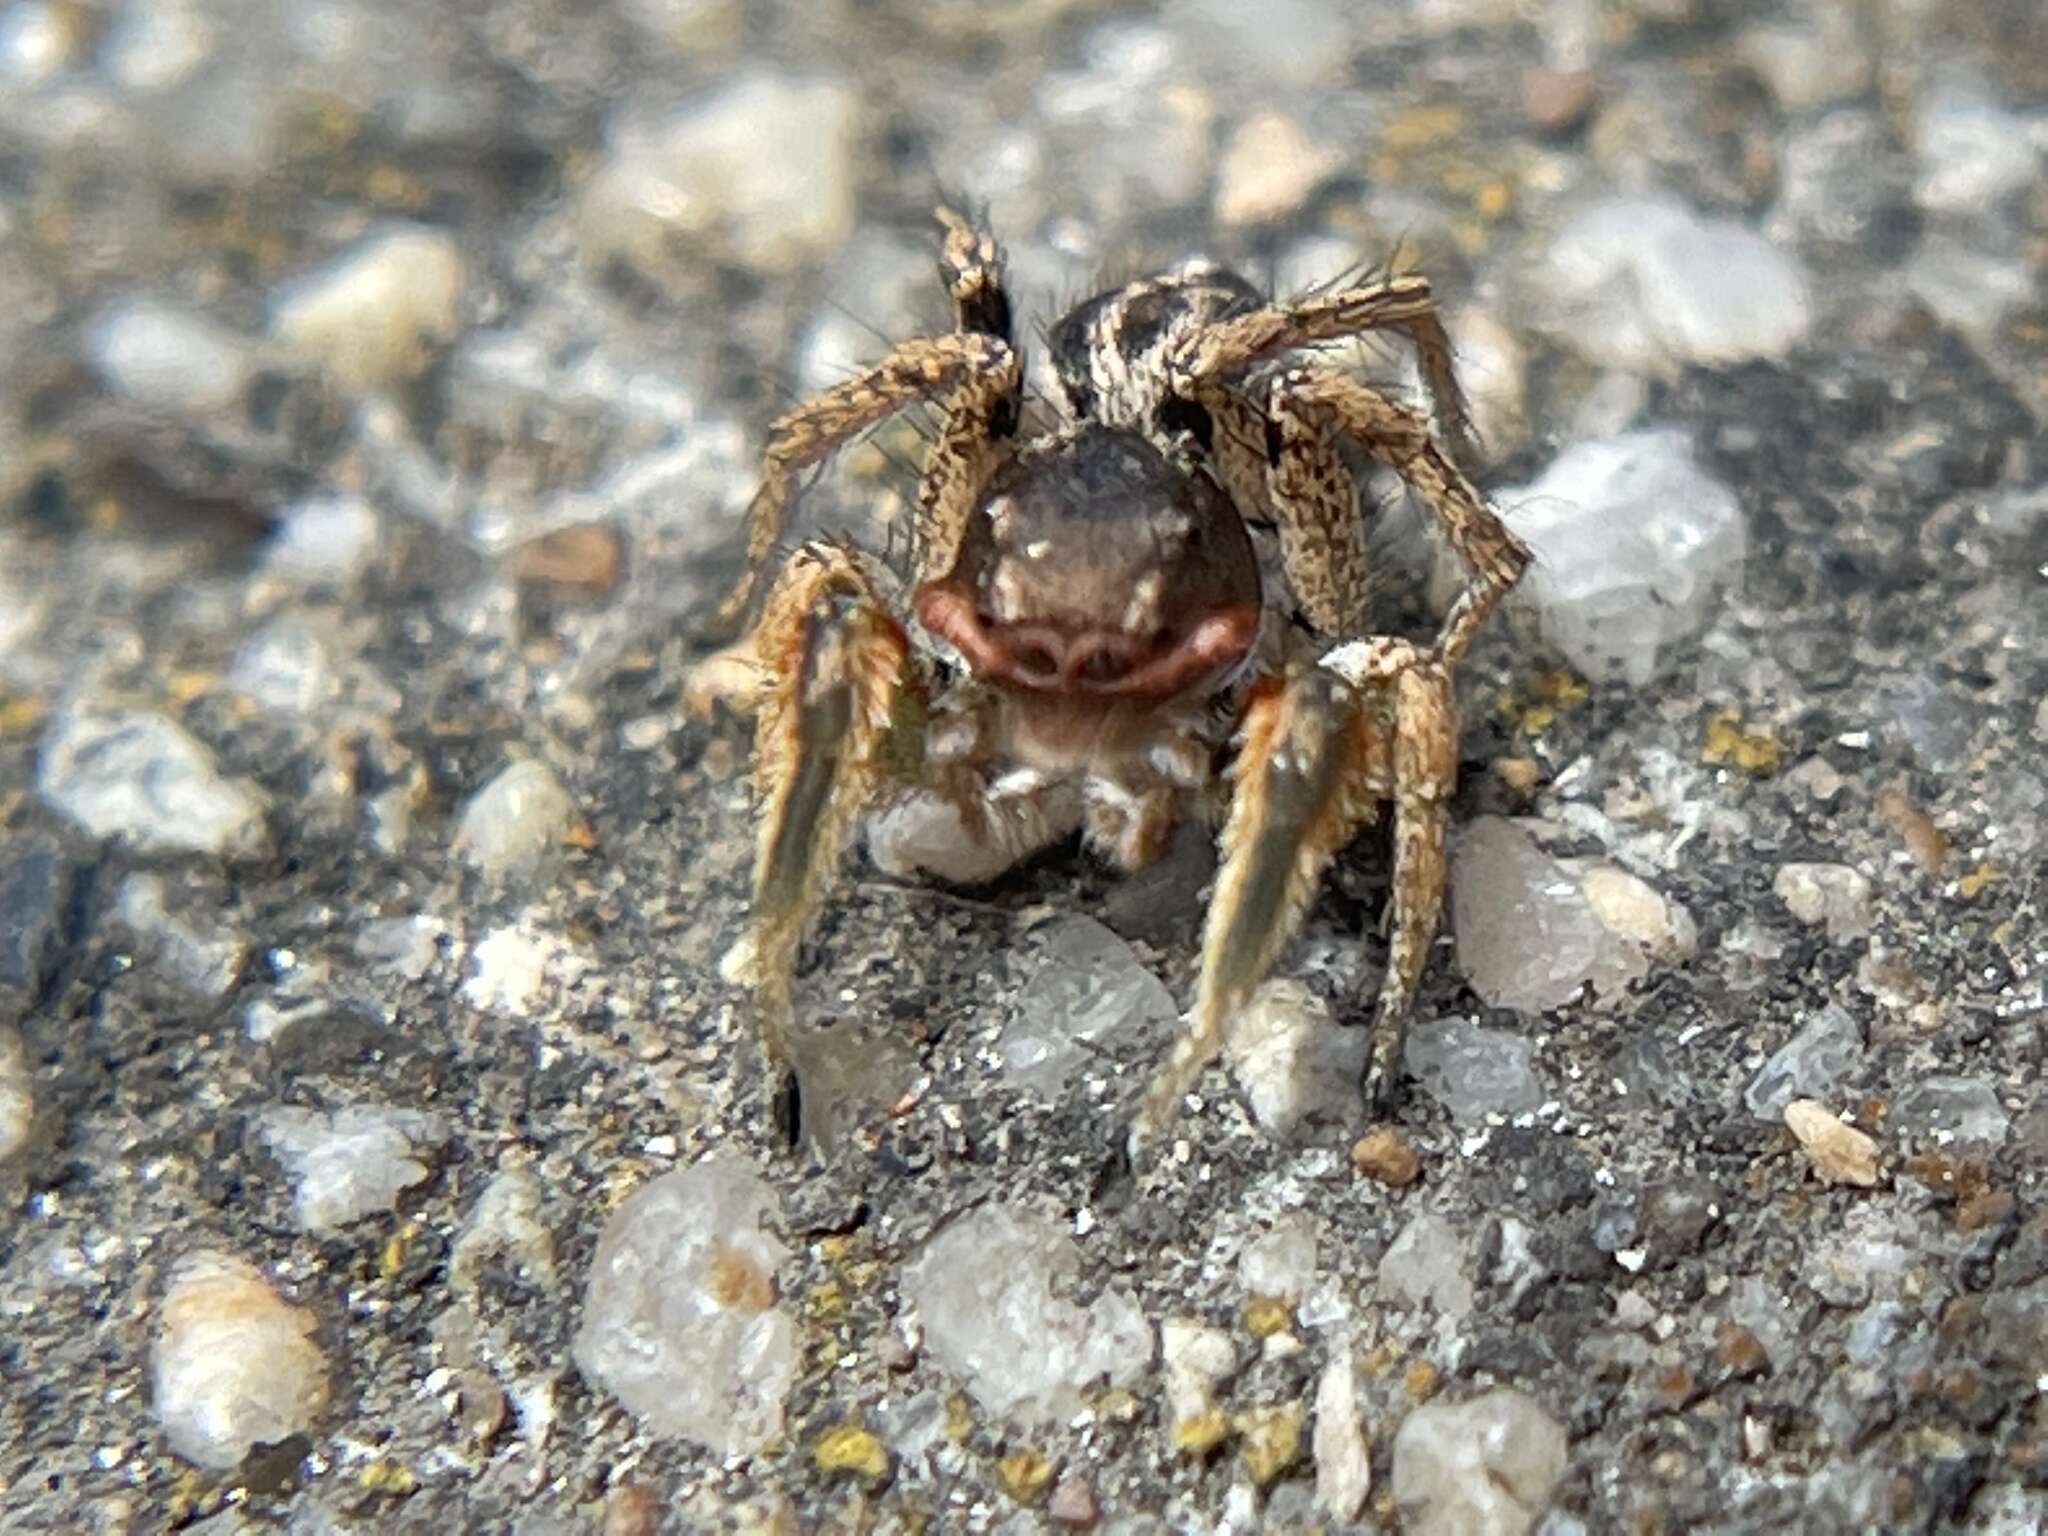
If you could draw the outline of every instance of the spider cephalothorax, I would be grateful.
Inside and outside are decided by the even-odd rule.
[[[938,874],[984,873],[1075,831],[1125,869],[1157,857],[1177,821],[1217,793],[1217,749],[1236,745],[1191,1025],[1138,1107],[1134,1140],[1160,1129],[1219,1046],[1226,1021],[1277,960],[1333,854],[1391,802],[1395,851],[1388,966],[1379,993],[1364,1090],[1379,1105],[1395,1083],[1402,1027],[1443,902],[1445,806],[1456,781],[1451,668],[1527,563],[1527,552],[1484,505],[1422,414],[1313,357],[1315,345],[1385,328],[1412,341],[1445,438],[1462,445],[1466,422],[1428,283],[1410,275],[1275,305],[1228,271],[1200,261],[1093,297],[1049,330],[1058,419],[1034,431],[1023,417],[1022,371],[995,243],[972,223],[941,209],[956,331],[899,345],[879,363],[781,417],[771,433],[748,530],[747,569],[723,612],[733,622],[746,612],[803,472],[883,417],[921,403],[942,413],[920,483],[907,599],[870,556],[846,541],[807,542],[783,563],[745,640],[700,670],[692,687],[756,709],[755,777],[761,815],[752,912],[763,1054],[779,1087],[787,1075],[786,1034],[797,945],[866,815],[920,796],[957,819],[958,846],[924,858]],[[1368,566],[1357,490],[1339,448],[1345,438],[1397,471],[1422,497],[1472,574],[1431,645],[1367,632]],[[1283,581],[1264,581],[1247,525],[1277,529]]]

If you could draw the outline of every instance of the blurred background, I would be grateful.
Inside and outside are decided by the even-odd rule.
[[[12,1208],[0,1240],[0,1525],[147,1530],[656,1529],[892,1528],[941,1506],[976,1530],[1169,1515],[1176,1530],[1408,1517],[1430,1531],[1637,1529],[2039,1529],[2044,1375],[2041,1189],[2048,620],[2048,29],[2038,0],[1161,0],[99,0],[5,0],[0,27],[0,1183]],[[1483,441],[1482,480],[1541,563],[1469,665],[1455,914],[1419,1016],[1492,1021],[1410,1054],[1431,1212],[1402,1211],[1294,1127],[1356,1119],[1343,1064],[1378,966],[1379,858],[1346,857],[1287,971],[1304,979],[1281,1083],[1217,1093],[1190,1122],[1193,1174],[1098,1212],[1100,1157],[1185,997],[1208,858],[1200,840],[1132,883],[1056,853],[982,899],[896,889],[859,870],[821,923],[822,974],[847,1008],[808,1061],[807,1100],[846,1153],[828,1175],[777,1164],[687,1208],[748,1228],[763,1201],[796,1251],[758,1254],[800,1323],[737,1409],[701,1359],[622,1385],[578,1318],[625,1192],[758,1125],[744,996],[718,969],[742,930],[750,836],[741,733],[677,716],[694,629],[731,576],[765,426],[790,402],[946,319],[929,209],[942,195],[987,210],[1033,328],[1103,283],[1203,252],[1284,294],[1400,257],[1443,297]],[[1052,1240],[1019,1226],[1018,1272],[1114,1274],[1137,1298],[1128,1413],[1007,1439],[993,1386],[900,1342],[896,1267],[944,1217],[1025,1191],[1061,1212]],[[1391,1298],[1384,1368],[1357,1383],[1373,1439],[1189,1457],[1158,1431],[1150,1322],[1190,1309],[1231,1321],[1282,1207],[1287,1284],[1326,1298],[1294,1354],[1250,1342],[1230,1435],[1293,1424],[1362,1297]],[[1794,1087],[1979,1144],[1980,1161],[1848,1205],[1815,1199],[1777,1119]],[[921,443],[906,423],[844,453],[809,510],[887,538]],[[1430,1395],[1503,1383],[1531,1392],[1501,1418],[1436,1423],[1440,1459],[1390,1460],[1390,1427]],[[1507,1433],[1543,1451],[1497,1524],[1462,1480]],[[1443,584],[1441,562],[1389,517],[1390,606],[1410,619]],[[1744,1428],[1706,1409],[1705,1329],[1738,1321],[1772,1375],[1716,1355]],[[972,1342],[986,1308],[929,1261],[920,1306]],[[1062,1299],[1004,1345],[1015,1360],[1057,1359],[1030,1330],[1086,1328]],[[1360,361],[1398,386],[1406,360],[1376,347]]]

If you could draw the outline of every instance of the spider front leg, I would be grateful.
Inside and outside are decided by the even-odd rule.
[[[853,550],[834,544],[808,544],[794,553],[772,588],[748,646],[757,675],[749,701],[757,712],[753,768],[759,821],[750,918],[761,1049],[779,1128],[793,1140],[796,1107],[788,1046],[795,962],[801,940],[871,804],[914,765],[922,729],[924,682],[905,635]],[[712,663],[730,670],[741,664],[729,652]]]
[[[876,364],[786,413],[773,424],[764,454],[759,488],[749,509],[744,569],[711,625],[729,635],[739,623],[779,537],[803,475],[860,432],[906,407],[921,402],[939,403],[945,413],[940,439],[927,461],[918,492],[920,540],[964,525],[987,466],[988,444],[1002,434],[993,430],[1021,385],[1016,350],[1000,338],[976,332],[952,334],[902,343]]]
[[[1441,910],[1444,884],[1444,819],[1455,780],[1455,717],[1448,670],[1432,653],[1401,640],[1379,640],[1352,647],[1254,696],[1242,725],[1230,812],[1222,835],[1222,861],[1205,927],[1201,971],[1188,1029],[1149,1088],[1132,1130],[1134,1147],[1163,1131],[1202,1069],[1219,1054],[1228,1021],[1270,971],[1295,933],[1333,856],[1391,799],[1395,808],[1390,957],[1378,999],[1363,1088],[1370,1106],[1384,1108],[1397,1081],[1404,1023]]]

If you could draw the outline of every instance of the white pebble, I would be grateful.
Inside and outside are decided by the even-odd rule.
[[[1536,612],[1546,634],[1576,668],[1590,676],[1642,685],[1653,679],[1669,646],[1696,633],[1716,613],[1719,591],[1739,574],[1746,551],[1746,523],[1735,494],[1698,465],[1685,431],[1662,427],[1571,445],[1529,485],[1502,490],[1496,498],[1511,525],[1535,552],[1535,563],[1513,601]]]
[[[781,272],[829,251],[847,237],[854,223],[857,101],[844,84],[757,71],[740,75],[676,113],[652,121],[626,120],[614,126],[611,152],[584,192],[578,216],[586,260],[594,264],[621,257],[646,275],[660,276],[671,264],[675,239],[716,246],[742,265]]]
[[[1370,1455],[1356,1401],[1355,1365],[1351,1346],[1347,1341],[1334,1352],[1319,1380],[1314,1401],[1315,1418],[1311,1440],[1315,1466],[1316,1499],[1323,1509],[1339,1521],[1356,1520],[1371,1489]]]
[[[1366,1031],[1340,1028],[1321,999],[1301,982],[1275,978],[1262,984],[1228,1022],[1224,1056],[1260,1127],[1276,1138],[1289,1139],[1313,1124],[1348,1128],[1363,1120],[1363,1105],[1358,1089],[1369,1042]]]
[[[437,1118],[415,1111],[376,1105],[353,1105],[331,1113],[293,1106],[276,1106],[262,1113],[257,1122],[261,1135],[294,1178],[294,1217],[303,1229],[316,1232],[331,1231],[362,1218],[391,1210],[401,1192],[425,1179],[430,1171],[417,1153],[439,1142],[445,1134]]]
[[[207,1249],[184,1257],[174,1270],[162,1304],[150,1365],[154,1408],[175,1453],[212,1471],[236,1467],[257,1445],[277,1443],[308,1429],[327,1401],[326,1363],[313,1337],[313,1314],[283,1301],[256,1268],[232,1254]]]
[[[574,818],[573,802],[550,768],[535,759],[520,759],[508,765],[471,797],[459,820],[454,842],[457,850],[489,879],[530,872],[540,867],[570,831]]]
[[[1080,1410],[1086,1391],[1099,1384],[1128,1385],[1138,1380],[1154,1355],[1152,1329],[1132,1298],[1120,1288],[1106,1288],[1087,1309],[1065,1298],[1079,1268],[1079,1251],[1063,1223],[1017,1208],[988,1204],[946,1226],[904,1270],[902,1293],[921,1319],[927,1353],[941,1369],[962,1380],[977,1402],[994,1416],[1034,1423],[1066,1418]]]
[[[463,257],[453,238],[442,230],[403,224],[370,237],[329,264],[293,282],[276,298],[271,321],[276,335],[323,365],[343,387],[365,391],[400,383],[423,370],[458,327],[466,278]]]
[[[1564,1429],[1534,1398],[1513,1389],[1496,1389],[1464,1403],[1432,1403],[1412,1411],[1394,1438],[1392,1477],[1393,1491],[1406,1536],[1522,1536],[1536,1523],[1567,1463],[1567,1441]]]
[[[756,1171],[737,1156],[720,1154],[642,1185],[611,1215],[599,1239],[572,1354],[590,1381],[616,1396],[658,1436],[687,1438],[725,1456],[748,1455],[775,1440],[782,1432],[785,1398],[799,1363],[795,1321],[777,1302],[776,1274],[791,1254],[763,1225],[776,1217],[774,1193]]]
[[[86,326],[85,354],[107,387],[147,409],[190,419],[239,406],[252,370],[249,343],[207,318],[182,307],[147,298],[130,298],[108,305]]]
[[[1738,221],[1709,218],[1674,200],[1661,197],[1622,197],[1599,203],[1578,215],[1557,234],[1540,274],[1539,314],[1563,342],[1599,364],[1668,375],[1689,363],[1718,366],[1783,356],[1805,338],[1812,314],[1806,275],[1797,262]]]
[[[210,750],[170,719],[147,710],[71,714],[61,718],[43,739],[38,766],[38,788],[43,798],[98,838],[122,838],[142,851],[208,853],[222,858],[258,854],[268,846],[265,796],[247,781],[223,778]]]
[[[21,1034],[11,1026],[0,1025],[0,1166],[5,1164],[28,1143],[33,1124],[34,1108],[33,1080]]]

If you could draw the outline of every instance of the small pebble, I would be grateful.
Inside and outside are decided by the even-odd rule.
[[[1810,926],[1824,925],[1830,939],[1841,941],[1867,934],[1873,920],[1870,880],[1848,865],[1823,863],[1790,863],[1779,866],[1772,889],[1796,919]]]
[[[1543,1081],[1534,1068],[1535,1042],[1510,1031],[1488,1029],[1456,1017],[1420,1022],[1411,1027],[1403,1056],[1408,1070],[1424,1091],[1444,1105],[1458,1123],[1481,1123],[1491,1116],[1509,1117],[1538,1109],[1548,1096]]]
[[[1154,1355],[1151,1326],[1126,1290],[1108,1287],[1085,1309],[1064,1296],[1079,1267],[1079,1251],[1065,1225],[1025,1209],[990,1204],[979,1207],[944,1227],[903,1271],[902,1295],[920,1316],[927,1355],[939,1368],[963,1380],[976,1401],[993,1415],[1034,1423],[1069,1417],[1080,1409],[1086,1392],[1104,1381],[1127,1386],[1139,1380]]]
[[[402,1192],[426,1179],[430,1170],[422,1155],[445,1138],[445,1130],[435,1116],[388,1106],[355,1103],[330,1113],[296,1106],[275,1106],[257,1117],[259,1132],[294,1180],[294,1218],[303,1230],[326,1233],[368,1216],[391,1211]]]
[[[620,531],[613,524],[592,522],[567,526],[531,540],[512,551],[507,562],[509,573],[517,579],[540,582],[591,596],[602,596],[617,586],[624,558]]]
[[[1875,804],[1880,817],[1894,830],[1917,866],[1931,876],[1939,876],[1947,861],[1949,849],[1946,838],[1930,817],[1895,787],[1888,787],[1878,793]]]
[[[1521,85],[1523,115],[1541,133],[1566,134],[1582,124],[1597,98],[1595,78],[1590,70],[1530,66],[1523,71]]]
[[[1639,943],[1649,953],[1660,956],[1683,956],[1692,953],[1698,933],[1689,913],[1639,878],[1612,864],[1595,864],[1580,874],[1580,888],[1593,912],[1610,931]]]
[[[758,69],[731,76],[667,116],[650,119],[623,117],[613,125],[610,150],[585,187],[577,216],[586,262],[598,269],[609,259],[623,260],[647,278],[667,285],[685,279],[677,244],[713,250],[759,272],[786,272],[837,247],[854,227],[860,102],[850,87],[836,80],[804,78]]]
[[[1419,1177],[1420,1158],[1411,1145],[1392,1126],[1378,1126],[1360,1138],[1351,1148],[1351,1160],[1356,1171],[1394,1188],[1406,1187]]]
[[[685,1438],[726,1456],[752,1454],[782,1433],[785,1397],[796,1374],[799,1354],[795,1320],[776,1303],[776,1276],[790,1252],[766,1227],[777,1220],[775,1194],[751,1165],[736,1155],[718,1153],[690,1167],[663,1175],[641,1186],[613,1212],[599,1236],[572,1355],[587,1379],[620,1399],[655,1435]]]
[[[1786,1106],[1784,1120],[1805,1149],[1816,1171],[1829,1183],[1871,1187],[1878,1183],[1877,1145],[1870,1137],[1839,1119],[1833,1112],[1813,1100],[1799,1098]]]
[[[1561,341],[1596,363],[1651,375],[1673,375],[1687,363],[1716,367],[1784,356],[1805,339],[1812,320],[1808,278],[1798,262],[1737,220],[1711,217],[1669,197],[1624,195],[1595,204],[1568,222],[1553,239],[1542,275],[1545,317]]]
[[[1660,425],[1571,443],[1532,482],[1497,492],[1498,504],[1515,509],[1515,531],[1534,549],[1537,561],[1513,601],[1535,613],[1542,628],[1575,669],[1594,680],[1618,679],[1640,687],[1654,679],[1667,650],[1698,633],[1720,609],[1720,591],[1738,577],[1747,551],[1747,521],[1735,491],[1700,464],[1686,431]]]
[[[1299,209],[1318,185],[1339,163],[1338,155],[1311,140],[1297,120],[1279,111],[1260,111],[1239,124],[1225,145],[1219,165],[1215,210],[1217,220],[1228,229],[1280,220]]]
[[[1314,1424],[1310,1441],[1316,1469],[1315,1482],[1317,1499],[1324,1510],[1341,1522],[1356,1519],[1371,1489],[1370,1451],[1358,1410],[1354,1354],[1348,1341],[1337,1348],[1319,1379],[1314,1400]]]
[[[1056,1525],[1078,1529],[1093,1527],[1100,1516],[1092,1486],[1084,1479],[1070,1475],[1059,1481],[1053,1490],[1046,1507],[1047,1518]]]
[[[450,234],[422,226],[402,225],[371,236],[327,266],[295,281],[277,297],[271,327],[280,338],[323,365],[343,387],[361,392],[401,383],[422,371],[457,330],[466,275],[462,254]]]
[[[1340,1028],[1321,999],[1307,986],[1286,978],[1266,981],[1232,1017],[1227,1027],[1225,1058],[1260,1127],[1282,1141],[1307,1132],[1311,1126],[1356,1124],[1364,1113],[1356,1086],[1363,1070],[1367,1046],[1366,1031]]]
[[[605,1497],[600,1536],[659,1536],[663,1503],[652,1486],[641,1481],[625,1481],[614,1486]]]
[[[189,419],[226,411],[239,405],[254,366],[249,343],[198,313],[150,299],[123,299],[112,304],[87,324],[85,355],[108,387],[146,409]]]
[[[211,752],[178,724],[158,713],[133,710],[104,713],[78,713],[61,716],[44,739],[36,775],[41,796],[97,838],[119,838],[145,852],[204,853],[219,857],[253,856],[267,850],[266,797],[247,781],[223,777]]]
[[[234,1468],[259,1444],[276,1444],[309,1429],[328,1401],[327,1367],[314,1335],[313,1314],[281,1300],[262,1273],[241,1258],[209,1249],[187,1255],[176,1264],[161,1306],[150,1362],[154,1408],[174,1452],[210,1471]]]
[[[473,795],[462,811],[455,835],[455,848],[489,880],[536,870],[569,836],[575,817],[574,804],[551,769],[536,759],[520,759],[508,765]]]
[[[1378,1266],[1378,1292],[1383,1303],[1396,1306],[1430,1306],[1441,1319],[1460,1320],[1472,1311],[1476,1291],[1465,1269],[1465,1242],[1445,1218],[1432,1212],[1422,1212],[1409,1220],[1383,1255]]]
[[[1523,1536],[1541,1514],[1567,1463],[1567,1439],[1563,1427],[1532,1397],[1513,1389],[1496,1389],[1466,1402],[1424,1405],[1409,1414],[1394,1437],[1391,1485],[1405,1536]]]
[[[33,1079],[22,1037],[12,1025],[0,1024],[0,1166],[4,1164],[27,1145],[33,1125],[34,1109]]]
[[[1862,1057],[1864,1046],[1862,1027],[1840,1005],[1830,1003],[1770,1057],[1745,1089],[1745,1105],[1754,1117],[1775,1122],[1794,1098],[1826,1094],[1853,1070]]]

